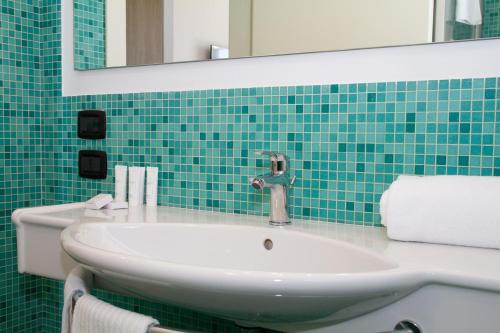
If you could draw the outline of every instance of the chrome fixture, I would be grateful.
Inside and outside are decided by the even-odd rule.
[[[419,326],[414,322],[412,321],[406,320],[398,323],[395,327],[393,331],[387,332],[381,332],[384,333],[421,333],[423,332]]]
[[[287,156],[283,154],[266,151],[257,151],[255,154],[269,156],[271,163],[271,173],[254,177],[251,181],[251,186],[257,190],[262,190],[267,187],[271,189],[271,199],[270,224],[279,226],[291,223],[290,222],[288,213],[287,198],[287,188],[295,182],[295,177],[290,179],[288,171],[289,164],[289,160]]]

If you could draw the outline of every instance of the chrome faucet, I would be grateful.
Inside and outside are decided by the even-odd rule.
[[[296,176],[290,179],[288,171],[289,165],[289,160],[287,156],[283,154],[266,151],[257,151],[256,155],[265,155],[270,157],[271,165],[271,173],[254,177],[251,181],[252,187],[258,190],[262,190],[267,187],[271,190],[270,224],[279,226],[291,223],[290,222],[288,211],[288,207],[287,203],[288,199],[287,194],[287,188],[295,182]]]

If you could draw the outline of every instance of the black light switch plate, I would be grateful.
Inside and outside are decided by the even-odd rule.
[[[107,156],[106,152],[102,151],[88,150],[81,150],[79,153],[79,176],[84,178],[99,179],[105,179],[107,176]]]
[[[78,112],[78,137],[84,139],[104,139],[106,136],[106,116],[104,111],[94,110],[87,110]]]

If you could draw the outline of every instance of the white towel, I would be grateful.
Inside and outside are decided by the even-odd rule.
[[[152,326],[158,325],[158,321],[153,318],[118,308],[112,305],[99,300],[91,295],[84,295],[78,299],[75,307],[71,329],[71,333],[147,333]]]
[[[400,176],[381,197],[380,210],[382,222],[387,228],[388,237],[395,240],[427,242],[432,243],[460,245],[500,249],[500,177],[452,176],[430,176],[426,177],[410,176]]]
[[[64,290],[64,301],[62,317],[62,324],[61,333],[71,333],[72,311],[73,298],[74,294],[81,295],[88,293],[91,289],[93,280],[92,273],[80,266],[77,266],[70,272],[66,279]]]
[[[455,21],[469,25],[482,25],[482,15],[480,1],[482,0],[456,0],[456,14]]]

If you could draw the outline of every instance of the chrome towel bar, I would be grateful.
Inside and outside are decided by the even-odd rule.
[[[193,332],[181,331],[167,328],[160,326],[154,326],[149,329],[149,333],[195,333]],[[78,300],[84,294],[81,292],[77,292],[73,294],[72,301],[71,315],[72,317],[73,313],[75,306]]]

